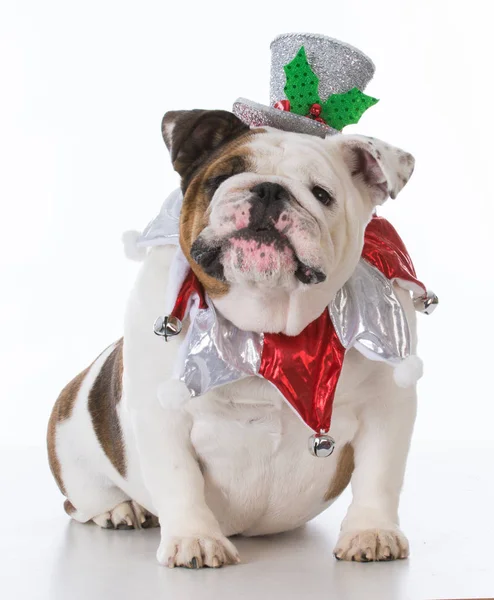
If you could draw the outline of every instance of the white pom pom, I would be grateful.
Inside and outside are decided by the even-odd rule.
[[[394,368],[394,382],[400,387],[405,388],[413,385],[423,376],[423,362],[418,356],[412,355],[405,359]]]
[[[124,249],[125,255],[128,259],[135,261],[140,262],[144,260],[147,254],[147,249],[144,247],[138,247],[137,242],[141,235],[140,231],[130,230],[124,232],[122,236],[122,241],[124,245]]]

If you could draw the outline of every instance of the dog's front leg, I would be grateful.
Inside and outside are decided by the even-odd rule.
[[[359,419],[360,425],[353,442],[355,458],[355,468],[351,481],[353,499],[342,525],[341,532],[334,553],[337,559],[361,561],[390,560],[407,557],[409,552],[408,541],[399,528],[398,505],[416,411],[416,388],[403,390],[396,387],[390,380],[385,389],[381,389],[374,397],[365,400]]]
[[[235,547],[222,533],[217,520],[205,502],[204,481],[190,438],[192,419],[190,415],[180,407],[161,408],[156,402],[156,407],[147,406],[146,410],[135,409],[132,416],[143,477],[161,525],[161,542],[156,556],[160,563],[170,567],[179,566],[198,568],[203,566],[216,567],[239,562],[238,554]]]

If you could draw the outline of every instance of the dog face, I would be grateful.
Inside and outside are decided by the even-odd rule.
[[[374,208],[389,196],[395,197],[411,176],[414,162],[412,156],[372,138],[339,135],[321,139],[313,136],[283,132],[270,128],[251,130],[233,115],[223,111],[182,111],[166,114],[163,121],[163,134],[175,167],[182,177],[184,196],[180,232],[182,248],[192,267],[210,295],[230,317],[230,313],[238,319],[238,298],[254,297],[261,303],[274,295],[287,297],[302,292],[309,303],[316,297],[322,298],[325,305],[351,274],[361,254],[364,231]]]

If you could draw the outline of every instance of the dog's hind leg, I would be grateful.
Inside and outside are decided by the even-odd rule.
[[[111,512],[124,504],[129,504],[130,498],[107,478],[102,475],[86,472],[82,465],[71,464],[69,468],[65,469],[64,480],[67,499],[64,503],[64,508],[67,514],[76,521],[83,523],[97,519],[97,524],[107,529],[107,523],[103,524],[103,515],[108,515],[108,519],[113,522]],[[121,509],[115,513],[115,526],[126,522],[126,513]]]
[[[106,528],[108,520],[114,526],[132,526],[136,519],[130,502],[130,497],[120,489],[119,482],[125,483],[127,463],[123,433],[119,415],[119,404],[122,392],[122,340],[110,346],[84,371],[70,382],[62,391],[53,409],[48,428],[48,452],[51,469],[61,491],[66,497],[65,510],[74,519],[80,522],[95,520],[100,525]]]

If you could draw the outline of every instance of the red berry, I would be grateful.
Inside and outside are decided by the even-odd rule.
[[[321,113],[322,109],[321,105],[317,103],[314,103],[310,108],[310,114],[314,116],[315,117],[319,117]]]
[[[290,102],[287,100],[279,100],[281,101],[277,101],[274,105],[274,108],[284,111],[288,111],[289,112],[291,108],[290,106]]]

